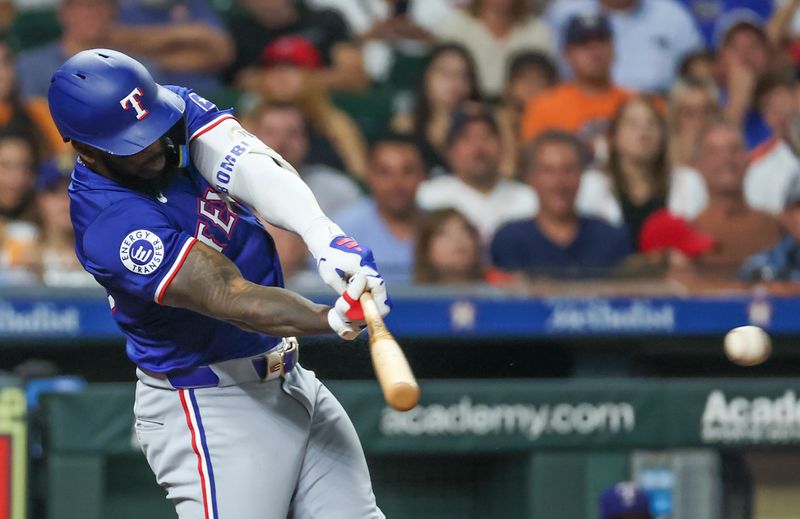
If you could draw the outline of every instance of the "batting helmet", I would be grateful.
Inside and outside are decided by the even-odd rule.
[[[48,99],[52,117],[64,141],[74,140],[115,155],[127,156],[141,151],[165,134],[182,116],[185,109],[185,102],[180,96],[156,83],[143,65],[125,54],[107,49],[93,49],[78,53],[65,62],[53,75],[48,93]]]

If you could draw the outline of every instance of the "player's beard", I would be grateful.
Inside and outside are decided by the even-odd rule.
[[[156,198],[164,192],[168,185],[172,182],[179,172],[177,152],[169,137],[165,136],[158,140],[161,149],[160,153],[151,158],[145,165],[161,160],[162,155],[164,159],[164,167],[151,177],[147,178],[134,174],[125,172],[125,164],[121,162],[121,158],[110,155],[104,155],[100,158],[105,168],[115,182],[129,189],[140,192],[152,197]]]

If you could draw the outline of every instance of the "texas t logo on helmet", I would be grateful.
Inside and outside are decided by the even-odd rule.
[[[142,120],[150,113],[147,109],[143,107],[140,101],[137,97],[143,97],[143,92],[138,86],[127,95],[127,96],[120,100],[120,104],[125,110],[129,110],[132,106],[136,112],[136,120]]]
[[[138,153],[166,134],[183,117],[186,107],[184,98],[154,81],[151,75],[141,63],[122,53],[109,49],[92,49],[80,52],[69,59],[53,74],[48,94],[48,100],[53,120],[65,141],[76,141],[113,155],[126,156]]]

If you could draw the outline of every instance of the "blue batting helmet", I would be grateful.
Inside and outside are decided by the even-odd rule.
[[[139,152],[160,138],[181,118],[185,109],[185,102],[180,96],[156,83],[143,65],[125,54],[107,49],[93,49],[78,53],[66,61],[52,76],[48,97],[52,117],[64,141],[73,140],[86,144],[111,154],[125,156]]]

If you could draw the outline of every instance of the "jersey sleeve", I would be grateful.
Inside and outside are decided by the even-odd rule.
[[[187,126],[188,142],[190,143],[196,139],[201,135],[209,131],[224,120],[235,119],[233,113],[233,109],[219,109],[215,104],[188,88],[173,86],[165,86],[169,89],[181,96],[185,102],[185,117]]]
[[[160,304],[166,289],[181,267],[189,252],[196,242],[195,238],[171,223],[166,215],[145,201],[128,200],[106,208],[85,231],[82,243],[86,269],[108,290],[121,292],[141,299],[152,300]]]

